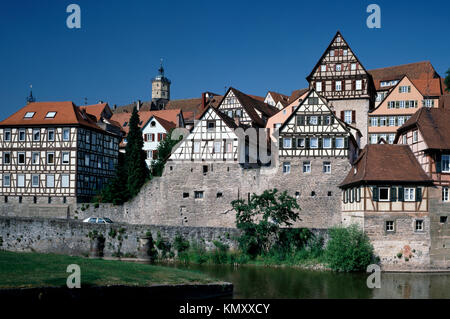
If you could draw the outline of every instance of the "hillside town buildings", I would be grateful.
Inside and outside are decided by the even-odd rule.
[[[0,124],[1,195],[7,203],[54,203],[69,204],[88,200],[112,177],[119,152],[125,152],[130,117],[135,107],[138,111],[148,165],[156,158],[158,145],[173,129],[184,128],[186,133],[167,159],[162,177],[153,179],[133,202],[124,206],[124,220],[133,222],[183,226],[235,227],[235,219],[230,202],[274,187],[298,199],[300,220],[293,226],[325,229],[338,225],[355,223],[361,226],[373,242],[376,253],[386,267],[450,267],[449,237],[450,177],[450,103],[443,80],[428,61],[371,70],[367,70],[341,33],[337,32],[307,78],[308,88],[294,90],[290,96],[270,90],[264,97],[247,94],[230,86],[222,96],[206,90],[199,98],[171,100],[170,89],[171,81],[165,76],[162,64],[157,75],[152,81],[152,100],[111,108],[105,103],[78,107],[70,102],[32,102]],[[395,257],[401,254],[409,259]]]

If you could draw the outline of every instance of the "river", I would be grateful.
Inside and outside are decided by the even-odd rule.
[[[174,267],[202,272],[213,278],[223,281],[234,283],[234,298],[281,298],[286,299],[299,298],[303,299],[316,298],[375,298],[398,299],[423,298],[450,298],[450,273],[381,273],[381,288],[369,289],[366,284],[368,274],[360,273],[338,273],[327,271],[312,271],[289,267],[242,266],[235,268],[229,265],[171,265]]]

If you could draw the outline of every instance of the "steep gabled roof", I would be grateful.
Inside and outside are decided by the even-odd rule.
[[[440,78],[439,74],[435,70],[429,61],[423,61],[419,62],[395,66],[380,68],[376,69],[372,69],[368,71],[372,76],[377,91],[381,89],[380,84],[383,81],[399,80],[405,76],[412,80],[416,79],[428,80],[426,79]]]
[[[309,91],[309,88],[302,88],[304,89],[300,89],[292,91],[291,95],[288,100],[290,104],[291,103],[293,102]]]
[[[86,113],[93,115],[97,119],[95,120],[100,121],[101,116],[105,109],[110,111],[112,113],[108,105],[108,103],[99,103],[97,104],[80,106],[80,109],[86,111]]]
[[[279,93],[272,91],[268,91],[268,94],[270,94],[276,105],[279,101],[280,102],[284,105],[288,103],[289,101],[289,96]]]
[[[225,95],[226,97],[230,91],[234,94],[252,121],[253,122],[262,127],[264,127],[265,123],[261,117],[257,114],[256,109],[268,118],[275,114],[279,111],[277,108],[270,105],[264,102],[263,100],[257,99],[253,96],[248,95],[234,88],[230,87]]]
[[[416,127],[418,128],[424,140],[427,145],[428,149],[433,149],[450,150],[450,109],[440,108],[432,108],[422,107],[414,114],[411,117],[405,124],[398,129],[395,141],[397,141],[402,133]]]
[[[34,126],[57,125],[77,125],[84,126],[103,131],[96,123],[93,117],[89,116],[85,111],[79,108],[72,101],[66,101],[62,102],[36,102],[30,103],[25,106],[12,115],[0,122],[0,126]],[[45,117],[50,112],[56,112],[54,117]],[[35,113],[29,118],[25,118],[25,114]]]
[[[432,181],[424,171],[408,145],[394,144],[367,144],[356,161],[346,177],[339,187],[344,188],[354,185],[363,184],[371,184],[398,183],[403,184],[407,183],[430,184]]]

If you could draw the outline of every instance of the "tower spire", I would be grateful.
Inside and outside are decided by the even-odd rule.
[[[30,85],[30,93],[26,100],[27,102],[27,104],[35,102],[36,100],[32,93],[32,85]]]
[[[164,76],[163,60],[163,59],[162,57],[160,60],[160,68],[158,70],[161,76]]]

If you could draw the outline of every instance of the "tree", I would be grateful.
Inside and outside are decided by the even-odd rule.
[[[366,235],[357,225],[353,225],[345,228],[343,227],[330,228],[329,233],[330,238],[325,249],[325,259],[331,268],[336,271],[346,272],[355,271],[365,271],[367,266],[370,264],[373,258],[373,248],[367,235]]]
[[[243,231],[239,241],[240,248],[246,253],[253,256],[263,253],[268,252],[272,242],[274,242],[279,234],[280,227],[290,227],[293,223],[299,219],[299,214],[293,210],[299,210],[300,208],[296,201],[296,199],[288,195],[286,191],[279,193],[277,189],[266,190],[260,195],[252,194],[247,203],[241,199],[236,200],[231,203],[233,208],[236,212],[236,222],[237,228]]]
[[[129,197],[127,186],[127,177],[125,169],[124,158],[124,154],[119,152],[118,160],[118,164],[116,168],[115,176],[102,191],[100,200],[103,202],[113,203],[115,205],[120,205],[127,201]]]
[[[173,129],[168,132],[166,136],[159,144],[157,148],[157,159],[152,161],[151,166],[151,176],[161,176],[164,168],[165,163],[167,159],[170,155],[173,148],[182,138],[182,135],[178,140],[172,139],[172,135]]]
[[[450,92],[450,68],[449,68],[446,73],[446,76],[444,81],[446,88],[444,89],[448,92]]]
[[[125,168],[127,176],[127,183],[126,183],[129,196],[133,197],[138,194],[142,186],[149,177],[149,172],[145,160],[146,156],[143,150],[143,138],[141,130],[139,126],[139,115],[135,106],[129,122],[129,131],[127,137],[127,144],[125,150]]]

